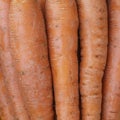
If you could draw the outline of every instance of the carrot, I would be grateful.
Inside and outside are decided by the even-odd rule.
[[[81,110],[82,116],[82,120],[100,120],[101,109],[102,95],[102,80],[106,62],[107,52],[108,35],[107,24],[107,10],[106,1],[104,0],[77,0],[79,10],[80,30],[80,45],[81,51],[80,56],[81,54],[80,73],[80,86],[81,102],[82,112]]]
[[[47,41],[46,38],[45,29],[43,17],[41,11],[39,11],[38,4],[36,0],[13,0],[11,1],[10,10],[10,14],[9,18],[10,22],[10,37],[11,47],[13,52],[12,53],[13,56],[16,61],[15,66],[19,74],[19,78],[20,86],[22,87],[24,98],[25,104],[27,108],[31,120],[53,120],[54,115],[53,108],[52,84],[52,83],[50,67],[48,59]]]
[[[45,4],[46,0],[38,0],[38,3],[39,7],[42,11],[42,13],[45,13]]]
[[[56,108],[57,120],[79,120],[79,102],[78,83],[78,70],[77,51],[77,40],[78,20],[77,9],[76,4],[74,0],[58,0],[60,1],[54,0],[46,0],[45,8],[46,14],[46,20],[48,35],[48,36],[50,55],[51,66],[52,68],[54,85],[55,99]]]
[[[23,120],[29,120],[27,113],[24,107],[24,104],[22,99],[21,92],[19,86],[18,79],[17,75],[16,70],[14,67],[14,61],[11,54],[10,42],[9,35],[9,29],[8,25],[9,19],[9,14],[10,0],[0,0],[0,27],[2,32],[2,36],[3,36],[0,42],[1,48],[0,52],[1,54],[0,53],[1,64],[2,62],[1,67],[3,72],[4,80],[8,90],[8,94],[10,98],[12,103],[11,102],[13,110],[16,114],[15,116],[14,114],[14,119],[18,119],[16,118]]]
[[[0,117],[1,119],[0,120],[14,120],[14,118],[12,110],[12,106],[11,106],[9,97],[7,93],[8,93],[8,92],[5,85],[3,75],[0,67]]]
[[[110,0],[108,1],[109,11],[109,38],[108,55],[107,65],[106,67],[105,74],[103,82],[104,82],[103,93],[103,109],[102,120],[120,120],[120,58],[119,54],[120,50],[119,43],[120,45],[120,22],[120,1],[118,0]]]

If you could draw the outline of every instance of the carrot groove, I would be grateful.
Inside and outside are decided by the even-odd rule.
[[[50,54],[50,59],[52,68],[54,85],[55,97],[55,104],[56,108],[57,120],[79,120],[79,103],[78,84],[78,70],[77,51],[77,40],[78,20],[77,9],[76,4],[74,0],[46,0],[45,8],[46,14],[46,20],[48,35],[49,46]]]
[[[105,75],[103,82],[104,82],[103,93],[103,107],[102,112],[103,110],[102,119],[103,120],[120,120],[120,55],[119,57],[120,51],[120,1],[118,0],[110,0],[108,1],[109,11],[109,39],[108,56],[107,64],[106,68]]]
[[[43,14],[45,14],[45,4],[46,0],[38,0],[38,4],[40,9],[41,9]]]
[[[79,9],[80,29],[80,40],[81,54],[80,73],[80,86],[82,114],[82,120],[100,120],[101,111],[102,93],[102,80],[105,66],[106,62],[107,52],[107,46],[108,40],[107,35],[108,37],[107,28],[107,11],[106,0],[77,0],[78,5]]]
[[[18,83],[18,80],[16,71],[14,67],[14,61],[11,54],[11,51],[9,37],[9,25],[8,27],[9,19],[9,14],[10,0],[0,0],[0,27],[2,32],[2,36],[3,36],[0,42],[1,50],[0,48],[0,52],[1,68],[3,73],[4,79],[8,92],[8,97],[9,99],[10,97],[13,110],[11,111],[15,112],[14,117],[13,115],[14,119],[20,118],[18,119],[20,120],[29,120],[25,109],[24,106]],[[13,118],[9,119],[12,120],[12,119]]]
[[[48,59],[47,42],[46,38],[45,29],[43,18],[41,11],[39,11],[38,6],[37,0],[12,0],[10,10],[10,38],[13,55],[16,61],[15,64],[16,68],[19,73],[20,84],[22,88],[24,100],[31,120],[53,120],[54,115],[53,108],[53,107],[52,84],[50,66],[49,65]]]

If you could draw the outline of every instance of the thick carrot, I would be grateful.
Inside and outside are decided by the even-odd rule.
[[[78,25],[78,20],[77,9],[76,4],[74,0],[46,0],[45,8],[46,12],[47,29],[48,33],[48,37],[50,54],[50,59],[52,68],[54,85],[55,99],[57,118],[57,120],[79,120],[79,103],[78,84],[78,70],[77,51],[77,39],[78,39],[77,35]]]
[[[82,116],[82,120],[100,120],[101,109],[102,95],[102,80],[106,62],[107,52],[108,35],[107,20],[107,9],[106,0],[77,0],[78,5],[79,9],[80,29],[80,40],[81,54],[80,73],[80,88],[81,98]]]
[[[31,120],[53,120],[54,115],[53,108],[52,84],[51,73],[48,58],[47,40],[46,39],[45,29],[43,17],[41,11],[39,11],[38,4],[36,0],[13,0],[11,1],[10,12],[10,18],[9,16],[10,22],[10,38],[13,55],[16,61],[15,64],[16,67],[18,72],[19,72],[20,84],[23,90],[24,96],[24,100],[28,110]]]
[[[0,42],[1,49],[0,50],[0,54],[1,64],[2,62],[1,66],[3,73],[4,79],[9,93],[8,94],[12,102],[12,106],[13,110],[16,114],[15,116],[14,114],[14,119],[25,120],[29,120],[27,113],[24,107],[24,104],[22,98],[20,89],[18,83],[18,79],[17,75],[16,70],[14,67],[14,61],[12,57],[11,53],[9,34],[9,29],[8,25],[9,19],[9,14],[10,0],[0,0],[0,27],[2,32],[2,36],[3,36]]]
[[[103,109],[102,120],[120,120],[120,55],[119,57],[120,49],[120,0],[110,0],[108,1],[109,11],[109,40],[108,53],[108,57],[106,69],[104,78],[103,83],[104,81],[103,94]]]

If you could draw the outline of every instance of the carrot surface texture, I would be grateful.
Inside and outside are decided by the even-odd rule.
[[[107,54],[108,35],[107,20],[107,8],[106,1],[104,0],[77,0],[79,10],[80,30],[80,46],[81,50],[80,54],[81,56],[80,69],[80,86],[81,102],[81,106],[82,120],[100,120],[101,111],[102,93],[102,80],[106,62]]]
[[[10,0],[0,0],[0,24],[1,34],[2,36],[0,42],[0,47],[1,47],[0,51],[0,55],[1,67],[3,73],[4,79],[6,86],[8,94],[8,95],[6,99],[10,99],[12,106],[11,105],[12,109],[10,112],[14,112],[15,114],[9,118],[9,120],[18,119],[19,117],[19,120],[28,120],[27,112],[26,111],[24,107],[24,104],[22,98],[21,93],[18,82],[18,78],[16,73],[16,69],[14,67],[14,61],[11,54],[10,42],[9,33],[9,14]],[[7,112],[6,110],[5,112]]]
[[[74,0],[46,0],[45,8],[46,14],[46,20],[48,35],[50,58],[53,76],[54,87],[55,97],[55,104],[56,108],[57,120],[79,120],[79,102],[78,83],[78,70],[77,51],[77,45],[78,39],[77,35],[78,27],[78,17],[76,4]]]
[[[26,107],[31,120],[53,120],[54,115],[53,108],[52,84],[51,73],[48,58],[48,53],[46,36],[45,31],[44,21],[41,12],[38,8],[38,5],[37,0],[12,0],[11,2],[10,9],[10,13],[9,18],[10,22],[10,39],[13,56],[16,61],[15,64],[16,69],[19,74],[19,80],[21,88],[24,91],[22,92]]]
[[[41,12],[45,14],[45,4],[46,0],[38,0],[38,2],[39,8],[43,11]]]
[[[0,117],[1,119],[0,120],[14,120],[14,117],[12,111],[12,105],[10,104],[10,100],[8,95],[8,91],[7,91],[3,76],[3,74],[1,70],[1,67],[0,70]]]
[[[120,55],[119,57],[120,51],[120,1],[118,0],[110,0],[108,1],[109,13],[109,38],[108,55],[107,65],[106,67],[105,76],[103,82],[104,82],[103,93],[103,108],[102,112],[103,112],[102,116],[102,120],[120,120]]]

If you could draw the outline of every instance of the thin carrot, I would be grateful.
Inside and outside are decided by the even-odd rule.
[[[108,55],[107,65],[106,67],[105,76],[103,82],[104,82],[103,93],[103,109],[102,120],[120,120],[120,55],[119,57],[120,51],[120,0],[110,0],[108,1],[109,11],[109,38]]]
[[[46,38],[44,22],[43,17],[41,11],[39,11],[37,0],[13,0],[11,1],[10,10],[10,17],[9,15],[10,23],[10,40],[14,58],[16,60],[15,64],[16,68],[19,73],[20,83],[21,88],[22,87],[23,91],[25,104],[29,113],[31,120],[53,120],[54,115],[53,108],[52,84],[51,73],[48,58],[47,42]]]
[[[48,35],[49,46],[50,54],[50,59],[52,68],[54,85],[55,99],[57,118],[57,120],[79,120],[79,102],[78,83],[78,70],[77,51],[77,41],[78,37],[77,36],[78,24],[78,20],[77,9],[76,4],[74,0],[58,0],[60,1],[54,0],[46,0],[45,8],[46,14],[46,20]]]
[[[80,73],[80,88],[81,98],[82,116],[82,120],[100,120],[101,111],[102,93],[102,80],[105,67],[106,63],[107,51],[108,35],[107,24],[107,9],[106,0],[77,0],[78,5],[79,9],[80,29],[80,40],[81,54]]]
[[[18,119],[17,118],[21,120],[29,120],[27,113],[24,107],[24,104],[22,99],[21,92],[19,86],[18,79],[17,75],[16,70],[14,67],[14,61],[12,57],[11,53],[9,34],[9,25],[8,27],[9,19],[9,14],[10,0],[0,0],[0,27],[2,32],[2,36],[3,36],[0,42],[1,50],[0,48],[0,53],[1,67],[3,74],[5,83],[8,90],[8,94],[10,99],[11,99],[12,105],[12,111],[14,111],[16,115],[14,115],[14,119]]]

